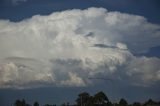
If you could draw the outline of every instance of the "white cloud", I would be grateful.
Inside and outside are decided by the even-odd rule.
[[[2,88],[9,87],[13,87],[21,89],[26,88],[34,87],[46,84],[51,84],[56,80],[52,77],[54,76],[50,71],[48,67],[50,66],[46,65],[45,64],[45,63],[38,61],[37,61],[33,59],[21,58],[16,57],[14,58],[8,58],[0,62],[0,84]]]
[[[137,82],[134,78],[133,74],[135,74],[143,84],[149,85],[155,82],[160,80],[158,74],[156,78],[152,78],[155,74],[155,73],[159,73],[160,67],[158,65],[155,70],[153,63],[159,64],[159,58],[154,59],[145,57],[146,59],[142,59],[142,57],[136,57],[132,54],[147,51],[151,47],[155,46],[160,45],[160,30],[160,26],[153,24],[149,23],[144,17],[132,15],[116,12],[109,12],[105,9],[101,8],[91,8],[84,10],[80,10],[74,9],[61,12],[57,12],[47,16],[42,16],[36,15],[29,19],[24,20],[20,22],[12,22],[5,20],[0,20],[0,67],[1,76],[0,81],[0,86],[5,87],[26,88],[35,86],[42,86],[47,84],[55,86],[57,85],[70,86],[83,86],[88,84],[86,77],[91,76],[103,75],[107,77],[108,76],[113,75],[119,71],[119,67],[124,67],[125,71],[121,72],[130,76],[133,83]],[[143,64],[142,65],[142,61],[146,60],[147,58],[150,61]],[[135,72],[135,67],[139,65],[139,71]],[[146,65],[150,67],[150,71],[146,70]],[[145,81],[150,83],[144,83]],[[148,74],[153,73],[150,75]]]
[[[136,80],[136,82],[133,82],[137,85],[140,85],[147,86],[156,82],[160,80],[160,68],[159,63],[160,65],[160,59],[158,58],[150,58],[142,57],[140,58],[135,58],[134,61],[133,59],[129,65],[128,65],[126,70],[128,70],[127,72],[127,76],[128,74],[130,78],[134,81]]]
[[[85,82],[81,79],[83,78],[78,77],[76,74],[69,72],[69,79],[64,81],[61,81],[62,86],[63,85],[72,86],[85,86]]]

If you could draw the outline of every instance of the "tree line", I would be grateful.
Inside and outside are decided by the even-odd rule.
[[[89,93],[85,92],[80,93],[75,101],[77,102],[74,104],[70,104],[69,102],[65,103],[63,103],[59,106],[160,106],[160,101],[156,102],[158,101],[152,101],[154,100],[150,99],[147,101],[143,103],[139,102],[135,102],[131,104],[128,104],[127,100],[126,100],[123,98],[120,99],[119,102],[115,103],[112,103],[108,98],[104,92],[101,91],[95,94],[96,95],[91,96]],[[15,106],[40,106],[40,105],[37,101],[32,104],[33,105],[26,103],[27,102],[23,99],[21,100],[16,100],[14,104],[12,105]],[[58,106],[55,104],[44,104],[46,105],[41,105],[44,106]]]

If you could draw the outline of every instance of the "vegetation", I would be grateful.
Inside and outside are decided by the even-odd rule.
[[[154,101],[151,99],[150,99],[147,101],[143,103],[137,102],[131,103],[133,104],[128,104],[128,102],[123,98],[122,97],[118,103],[112,103],[108,98],[104,92],[101,91],[92,96],[88,93],[87,92],[83,92],[79,94],[77,99],[76,100],[76,104],[74,104],[70,105],[69,102],[61,104],[60,106],[160,106],[160,101],[158,102]],[[13,106],[40,106],[38,102],[37,101],[32,104],[34,105],[27,104],[25,100],[23,99],[21,100],[16,100]],[[56,104],[50,105],[52,104],[46,104],[41,106],[56,106]]]

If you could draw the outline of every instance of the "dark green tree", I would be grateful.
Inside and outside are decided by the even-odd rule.
[[[69,106],[69,102],[68,101],[66,105]]]
[[[112,106],[112,103],[110,101],[105,104],[108,106]]]
[[[106,96],[104,92],[101,91],[99,92],[98,93],[94,95],[94,104],[97,105],[101,106],[102,105],[106,105],[107,102],[109,102],[109,100],[107,96]]]
[[[46,106],[51,106],[53,105],[47,104],[43,105]]]
[[[63,103],[59,106],[67,106],[65,105],[67,104]]]
[[[14,104],[14,106],[21,106],[22,104],[20,100],[16,100]]]
[[[89,93],[85,92],[82,92],[84,93],[80,93],[78,96],[78,99],[76,100],[77,104],[77,106],[87,106],[88,100],[89,102],[90,97]]]
[[[159,100],[158,105],[160,105],[160,101]]]
[[[39,104],[40,103],[36,102],[32,105],[35,106],[39,106]]]
[[[151,99],[150,99],[142,105],[146,106],[149,105],[155,105],[159,103],[157,103]]]
[[[87,102],[87,106],[94,106],[94,97],[92,96],[90,96]]]
[[[141,103],[137,102],[135,102],[134,101],[133,106],[141,106]]]
[[[14,104],[14,106],[30,106],[30,105],[26,103],[24,99],[20,100],[16,100]]]
[[[119,105],[122,106],[127,106],[128,104],[126,100],[122,98],[121,100],[120,98]]]

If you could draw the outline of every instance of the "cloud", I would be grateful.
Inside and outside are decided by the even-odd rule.
[[[155,64],[160,64],[159,58],[136,57],[134,54],[145,52],[151,48],[160,45],[160,26],[155,24],[149,23],[144,17],[133,15],[117,12],[109,12],[103,8],[88,8],[90,9],[80,10],[76,9],[63,11],[64,12],[56,12],[47,16],[36,15],[29,19],[26,19],[20,22],[11,22],[8,20],[0,20],[0,69],[0,88],[8,88],[12,87],[17,88],[26,88],[44,86],[87,86],[94,83],[86,78],[100,76],[109,77],[116,76],[112,78],[124,77],[122,79],[128,78],[128,84],[131,83],[137,85],[143,84],[149,86],[159,81],[159,73],[160,67]],[[136,78],[141,81],[133,80]],[[155,78],[154,75],[158,75]]]
[[[159,65],[160,63],[160,59],[158,58],[154,58],[156,57],[151,58],[141,57],[142,58],[137,58],[131,61],[131,62],[127,67],[127,76],[128,74],[130,78],[135,81],[136,80],[135,84],[138,85],[140,85],[147,86],[160,80],[160,69]]]
[[[26,0],[11,0],[12,4],[13,5],[17,5],[21,3],[28,1]]]
[[[13,58],[8,58],[4,60],[1,60],[0,65],[0,82],[1,88],[12,87],[21,89],[26,88],[35,87],[40,86],[46,84],[46,85],[51,83],[55,81],[56,80],[52,77],[54,76],[50,71],[48,68],[49,66],[44,63],[40,61],[37,61],[33,59],[23,58],[15,57]]]
[[[81,79],[83,78],[78,77],[76,74],[69,72],[69,76],[70,78],[68,80],[62,81],[61,82],[62,85],[73,86],[85,86],[85,84],[83,80]]]

